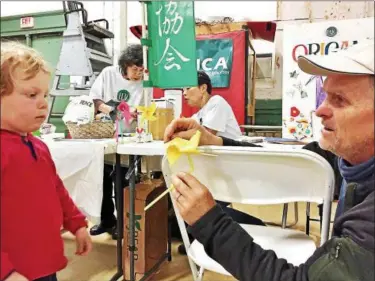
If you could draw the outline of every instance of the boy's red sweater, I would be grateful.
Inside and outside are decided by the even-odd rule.
[[[74,234],[79,228],[87,226],[85,218],[75,205],[69,195],[57,173],[48,148],[42,141],[31,135],[24,137],[8,131],[1,130],[1,214],[1,268],[0,279],[4,281],[14,270],[32,280],[52,274],[64,268],[68,262],[64,254],[63,242],[60,232],[61,226]]]

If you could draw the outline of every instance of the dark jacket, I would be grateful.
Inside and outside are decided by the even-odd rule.
[[[318,142],[311,142],[302,148],[316,153],[326,159],[331,166],[334,172],[335,178],[335,184],[334,199],[338,199],[343,178],[342,177],[339,170],[338,163],[338,159],[336,155],[335,155],[331,152],[324,150],[319,146]]]
[[[218,207],[217,205],[192,226],[187,229],[203,245],[208,255],[219,263],[238,280],[249,281],[374,281],[374,230],[375,226],[374,217],[374,180],[362,184],[348,183],[345,207],[346,212],[335,221],[332,238],[319,248],[315,252],[306,262],[297,267],[290,264],[284,259],[278,259],[275,253],[271,250],[264,250],[258,245],[253,242],[253,238]],[[247,143],[239,142],[223,138],[225,146],[255,146]]]

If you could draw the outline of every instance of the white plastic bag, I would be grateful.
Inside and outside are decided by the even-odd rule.
[[[66,108],[65,111],[64,115],[62,119],[64,123],[71,122],[79,124],[84,124],[91,123],[94,119],[95,108],[94,104],[93,99],[88,96],[84,95],[76,97],[72,97],[70,98],[70,102]]]

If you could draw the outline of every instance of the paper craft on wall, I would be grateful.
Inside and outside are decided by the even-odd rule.
[[[290,116],[288,120],[284,120],[283,124],[286,128],[287,126],[288,133],[292,136],[297,140],[303,140],[312,136],[312,129],[311,124],[308,120],[301,112],[297,107],[294,106],[290,108]]]
[[[320,77],[316,77],[316,109],[322,104],[326,97],[326,93],[323,88],[323,77],[319,76]]]
[[[319,139],[320,133],[320,120],[316,117],[314,112],[323,102],[326,97],[326,94],[323,89],[323,82],[325,77],[313,76],[305,73],[298,67],[297,60],[300,55],[328,56],[339,50],[346,49],[369,37],[373,38],[374,31],[373,18],[365,18],[363,19],[357,19],[317,22],[318,23],[293,24],[285,25],[283,32],[283,81],[282,86],[283,98],[282,123],[283,129],[282,134],[283,138],[291,138],[308,142]],[[329,27],[335,27],[339,32],[333,37],[328,37],[326,32]]]

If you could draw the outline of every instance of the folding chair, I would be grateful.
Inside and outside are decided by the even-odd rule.
[[[334,174],[332,168],[326,160],[317,154],[306,150],[282,150],[262,148],[238,147],[200,147],[201,152],[218,155],[216,157],[201,155],[191,156],[194,166],[193,175],[203,184],[208,187],[216,200],[235,203],[260,205],[281,204],[293,202],[309,202],[324,203],[322,226],[321,245],[327,241],[329,234],[329,226],[334,185]],[[307,260],[317,248],[312,238],[301,231],[268,226],[241,225],[254,239],[262,248],[274,250],[279,258],[284,258],[289,262],[297,266]],[[184,222],[175,206],[174,200],[172,200],[184,244],[187,250],[190,267],[195,281],[202,280],[204,269],[227,275],[231,275],[223,267],[206,254],[202,245],[196,240],[190,243]],[[171,175],[180,171],[189,172],[190,167],[187,157],[182,156],[171,168],[165,156],[162,163],[163,175],[169,187],[171,183]],[[198,266],[201,267],[198,274]]]

